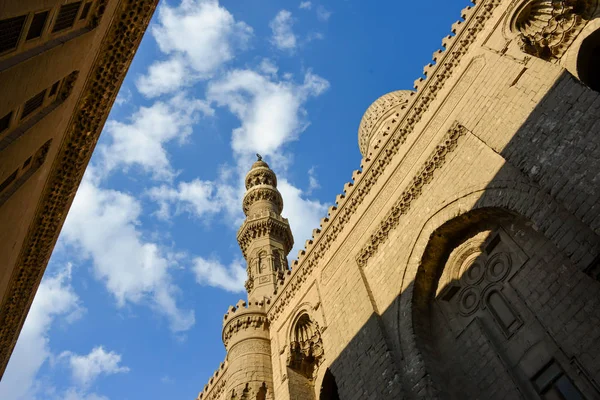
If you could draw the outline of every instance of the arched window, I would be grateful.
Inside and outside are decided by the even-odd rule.
[[[600,92],[600,29],[590,35],[583,41],[579,51],[577,62],[577,69],[580,80],[589,87],[594,90]]]
[[[264,272],[266,264],[266,260],[267,256],[266,252],[262,251],[258,254],[257,271],[258,272],[256,273],[261,274]]]

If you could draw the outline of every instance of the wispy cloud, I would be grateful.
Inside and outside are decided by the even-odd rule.
[[[86,356],[79,356],[69,352],[65,352],[59,356],[54,355],[50,347],[49,332],[52,326],[58,322],[72,323],[83,316],[85,309],[71,284],[72,264],[67,264],[55,273],[44,278],[39,287],[0,385],[0,397],[4,400],[31,400],[36,399],[69,400],[109,400],[105,397],[89,391],[90,384],[100,375],[107,375],[128,371],[127,367],[120,366],[120,355],[113,352],[106,352],[101,346],[94,349]],[[61,389],[52,386],[52,382],[39,376],[41,368],[48,361],[57,360],[68,357],[76,385]]]
[[[332,13],[323,6],[321,5],[319,5],[316,10],[317,16],[317,17],[320,21],[324,22],[328,21],[332,14]]]
[[[264,155],[275,155],[284,144],[296,139],[301,132],[307,127],[308,123],[304,117],[303,105],[311,97],[315,97],[320,95],[329,88],[329,82],[321,77],[310,72],[305,73],[304,81],[300,84],[288,81],[274,80],[253,70],[232,70],[221,79],[211,82],[208,89],[208,99],[220,106],[226,106],[241,122],[241,126],[232,132],[232,149],[239,154],[247,154],[251,155],[258,152]]]
[[[197,283],[203,285],[207,285],[220,288],[230,292],[245,292],[244,284],[247,277],[246,271],[241,262],[237,261],[232,262],[229,266],[226,266],[216,259],[208,259],[201,257],[197,257],[194,261],[193,270],[195,274]]]
[[[281,10],[270,23],[269,25],[272,31],[271,43],[276,47],[281,50],[293,51],[297,45],[297,39],[292,28],[294,22],[290,11],[285,10]]]
[[[206,102],[190,99],[182,95],[178,95],[167,101],[158,101],[147,107],[140,107],[125,121],[109,120],[104,128],[111,142],[99,146],[99,151],[101,155],[98,172],[103,175],[107,175],[117,168],[138,167],[151,174],[156,179],[171,179],[174,175],[165,145],[174,140],[181,143],[191,134],[193,125],[202,116],[212,115],[213,111]]]
[[[316,176],[316,169],[314,166],[309,169],[308,174],[309,182],[309,186],[306,194],[310,194],[315,190],[320,188],[320,185]]]
[[[231,186],[212,181],[203,181],[199,179],[195,179],[189,182],[180,182],[176,187],[168,185],[164,185],[152,188],[148,191],[149,196],[158,203],[159,207],[157,214],[161,219],[166,220],[170,219],[173,212],[172,207],[176,215],[187,213],[201,219],[202,218],[206,223],[208,218],[223,211],[229,212],[231,216],[239,215],[239,196]]]
[[[81,316],[84,309],[79,298],[71,285],[71,265],[68,264],[56,274],[45,278],[40,285],[4,375],[0,383],[0,398],[10,400],[36,398],[40,384],[36,380],[38,372],[42,366],[52,355],[49,345],[49,331],[54,322],[59,318],[65,318],[72,321],[74,316]]]
[[[299,8],[302,9],[310,10],[312,7],[312,2],[310,1],[304,1],[300,2]]]
[[[182,310],[177,305],[176,300],[179,290],[173,283],[169,270],[172,261],[167,253],[157,244],[144,239],[142,233],[138,230],[140,214],[142,210],[140,202],[130,195],[114,190],[100,188],[94,176],[94,172],[92,168],[86,174],[80,186],[62,231],[61,239],[66,244],[78,249],[83,256],[91,260],[95,277],[103,282],[108,290],[115,297],[117,306],[122,307],[128,302],[136,304],[148,304],[154,309],[169,319],[171,330],[175,332],[186,331],[195,323],[193,310]]]
[[[129,372],[129,368],[121,365],[121,355],[111,351],[107,352],[101,345],[93,349],[88,355],[79,355],[68,351],[61,353],[60,358],[67,358],[70,366],[73,378],[80,386],[87,387],[93,383],[100,375],[109,375]]]
[[[183,0],[178,7],[172,7],[165,3],[158,10],[157,24],[151,27],[151,31],[161,52],[170,57],[165,60],[157,61],[150,65],[148,73],[137,80],[137,88],[144,95],[152,97],[173,92],[200,79],[207,79],[213,76],[224,64],[233,59],[237,51],[246,48],[254,30],[244,22],[236,21],[229,11],[220,5],[217,0]]]

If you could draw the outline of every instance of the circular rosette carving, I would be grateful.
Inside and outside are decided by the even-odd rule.
[[[486,277],[488,281],[493,282],[497,282],[502,281],[506,277],[510,270],[511,266],[511,260],[507,253],[497,253],[488,260],[486,267]]]
[[[479,288],[474,286],[470,286],[463,290],[460,295],[458,304],[459,308],[459,312],[464,316],[468,316],[474,313],[478,308],[480,304],[481,300],[481,293]]]

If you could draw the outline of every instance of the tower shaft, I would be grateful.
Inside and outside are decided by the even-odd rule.
[[[269,167],[267,163],[259,159],[252,167],[246,177],[245,182],[247,191],[243,201],[243,208],[246,218],[237,235],[237,239],[247,263],[248,278],[246,285],[249,301],[261,301],[265,298],[270,298],[277,287],[277,283],[288,269],[287,256],[293,246],[293,237],[288,221],[280,215],[283,209],[283,201],[281,195],[277,189],[277,179],[275,174]]]

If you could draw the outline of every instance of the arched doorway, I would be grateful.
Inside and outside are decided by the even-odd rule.
[[[340,398],[338,392],[338,388],[336,383],[335,378],[329,369],[327,369],[324,376],[319,396],[319,400],[339,400]]]
[[[589,87],[594,90],[600,92],[600,30],[596,30],[596,31],[584,39],[578,53],[577,65],[577,69],[580,80]]]
[[[413,318],[417,344],[423,356],[428,371],[442,398],[588,399],[600,397],[600,392],[594,382],[598,380],[598,362],[588,359],[586,354],[600,352],[600,346],[592,341],[583,339],[592,332],[599,332],[593,321],[600,317],[600,310],[588,308],[578,316],[576,310],[583,310],[588,300],[600,296],[600,285],[577,269],[548,239],[534,230],[526,220],[499,210],[479,210],[448,222],[431,236],[416,278],[413,305]],[[586,286],[585,300],[577,286],[578,281]]]

